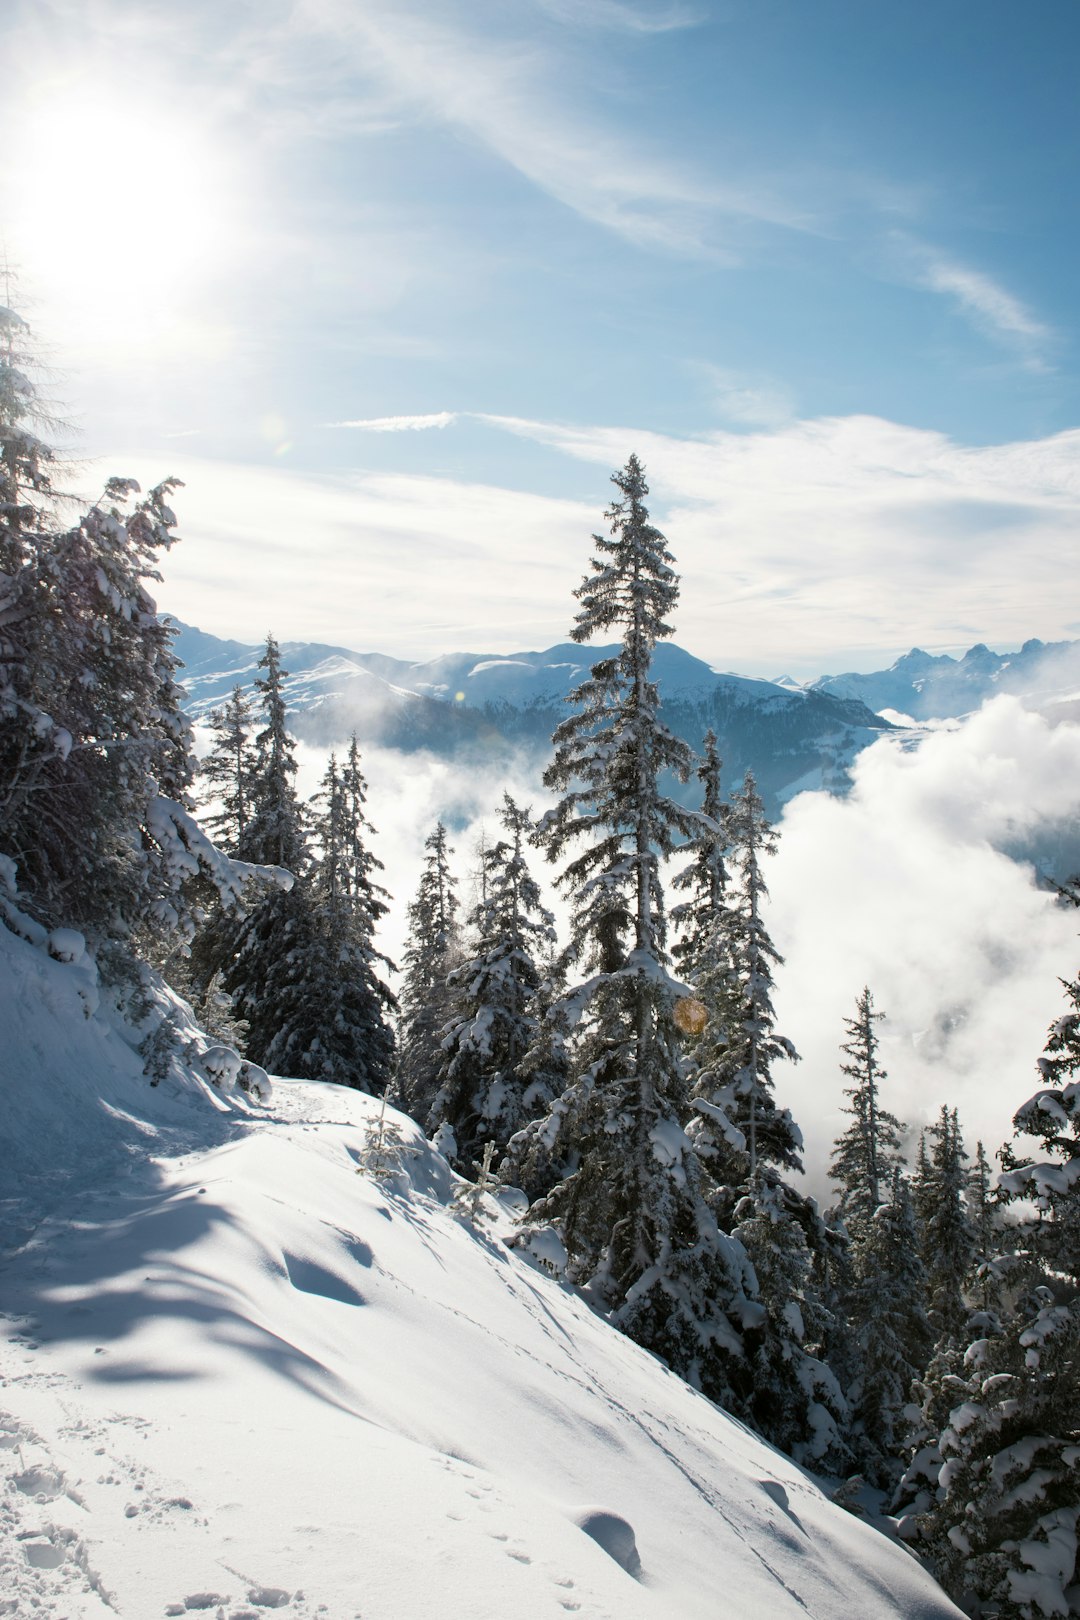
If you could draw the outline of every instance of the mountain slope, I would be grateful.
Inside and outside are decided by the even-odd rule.
[[[355,729],[362,743],[406,749],[426,748],[471,763],[505,759],[507,747],[546,756],[554,728],[563,717],[565,696],[585,677],[591,664],[617,650],[569,643],[511,656],[452,654],[420,664],[314,644],[286,643],[282,648],[291,725],[303,740],[324,745],[339,744]],[[729,782],[737,781],[752,767],[772,808],[803,787],[845,787],[846,769],[858,752],[890,727],[859,700],[716,672],[679,647],[664,643],[655,648],[654,667],[668,725],[699,751],[707,728],[717,732]],[[203,633],[181,625],[177,644],[193,714],[203,718],[237,684],[251,686],[260,650],[229,642],[215,643]]]
[[[957,1613],[906,1551],[830,1503],[809,1477],[717,1410],[504,1245],[510,1216],[489,1200],[478,1228],[453,1211],[448,1167],[402,1117],[403,1169],[382,1181],[357,1172],[377,1123],[377,1103],[342,1088],[278,1081],[264,1111],[215,1093],[178,1061],[156,1089],[146,1083],[113,1026],[77,1010],[76,970],[0,929],[0,1020],[4,1020],[5,1164],[45,1151],[65,1122],[32,1100],[50,1092],[75,1109],[85,1169],[76,1197],[22,1178],[23,1226],[34,1235],[3,1261],[0,1586],[8,1611],[66,1620],[134,1620],[201,1612],[244,1620],[272,1611],[300,1620],[461,1620],[740,1616],[938,1620]],[[632,1525],[642,1565],[638,1579],[617,1561],[619,1518]]]
[[[1051,716],[1058,705],[1074,703],[1080,698],[1080,642],[1046,643],[1031,638],[1015,653],[995,653],[981,643],[970,648],[959,660],[946,655],[931,655],[916,647],[895,662],[888,670],[821,677],[809,690],[863,703],[876,711],[890,708],[918,720],[954,718],[976,711],[984,701],[1002,693],[1022,697],[1029,707],[1042,709]]]

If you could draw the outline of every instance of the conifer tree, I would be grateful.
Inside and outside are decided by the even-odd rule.
[[[966,1609],[1011,1620],[1080,1615],[1080,1565],[1078,1531],[1080,1516],[1080,1306],[1055,1304],[1051,1290],[1040,1286],[1022,1300],[1012,1321],[1003,1326],[992,1317],[977,1319],[975,1336],[948,1387],[949,1410],[937,1444],[941,1463],[930,1503],[916,1525],[920,1547],[946,1590]]]
[[[750,1258],[758,1285],[757,1298],[765,1312],[765,1320],[746,1336],[748,1359],[746,1413],[753,1425],[771,1442],[802,1463],[840,1473],[851,1459],[845,1438],[848,1415],[847,1401],[834,1373],[820,1355],[823,1313],[813,1274],[813,1256],[795,1204],[779,1181],[761,1176],[736,1208],[733,1233]]]
[[[458,964],[460,949],[456,881],[450,869],[446,827],[440,821],[425,842],[426,855],[416,895],[408,908],[409,936],[405,947],[395,1093],[399,1106],[422,1125],[426,1125],[437,1090],[442,1034],[450,1014],[449,974]]]
[[[238,855],[245,861],[286,869],[293,877],[292,887],[258,895],[242,918],[226,921],[207,955],[207,969],[218,970],[236,1014],[248,1027],[246,1055],[261,1066],[282,1073],[305,1075],[312,1034],[301,988],[312,952],[315,929],[308,879],[310,862],[305,814],[295,792],[295,743],[288,731],[283,671],[276,641],[269,635],[258,667],[266,673],[255,682],[266,723],[255,739],[250,781],[250,809]]]
[[[962,1337],[968,1313],[964,1290],[975,1256],[975,1243],[965,1195],[967,1182],[966,1159],[957,1114],[943,1105],[937,1123],[927,1130],[932,1145],[921,1153],[916,1190],[916,1206],[921,1218],[922,1254],[928,1277],[931,1325],[937,1342]]]
[[[664,537],[648,518],[644,471],[634,456],[612,479],[618,495],[608,510],[609,536],[596,536],[592,570],[576,593],[582,605],[571,634],[579,642],[616,627],[623,637],[617,653],[601,660],[571,696],[576,710],[554,732],[555,755],[544,781],[563,795],[537,834],[552,862],[571,852],[560,879],[574,906],[566,966],[577,973],[557,1009],[575,1029],[570,1082],[545,1118],[527,1132],[572,1168],[530,1212],[533,1222],[557,1222],[568,1256],[568,1275],[611,1312],[614,1323],[712,1394],[729,1392],[729,1359],[741,1355],[739,1330],[752,1281],[744,1252],[721,1235],[706,1202],[700,1162],[682,1127],[687,1115],[686,1080],[673,1011],[678,991],[669,974],[660,862],[690,830],[694,819],[661,791],[663,772],[685,779],[692,763],[687,747],[664,726],[650,667],[655,641],[668,635],[679,588]]]
[[[1080,1283],[1080,1082],[1074,1078],[1080,1068],[1080,979],[1061,981],[1070,1009],[1051,1024],[1044,1052],[1037,1065],[1042,1085],[1014,1116],[1016,1131],[1041,1140],[1045,1160],[1018,1159],[1013,1149],[1002,1150],[1007,1172],[1000,1180],[1006,1197],[1034,1197],[1039,1215],[1036,1239],[1042,1263]]]
[[[699,986],[707,997],[716,985],[712,1007],[717,1026],[695,1077],[692,1099],[700,1118],[694,1125],[694,1140],[707,1166],[720,1223],[729,1230],[735,1204],[759,1182],[776,1181],[782,1169],[801,1170],[801,1135],[788,1110],[776,1107],[771,1069],[777,1061],[799,1059],[792,1042],[775,1031],[772,966],[782,961],[765,927],[762,908],[767,894],[761,859],[775,848],[777,834],[767,821],[752,773],[747,772],[743,787],[733,796],[728,824],[732,848],[728,894],[712,949],[714,965]]]
[[[443,1134],[453,1164],[472,1177],[489,1141],[504,1150],[513,1135],[545,1110],[554,1097],[535,1070],[527,1074],[522,1063],[538,1039],[542,982],[541,960],[555,944],[554,922],[525,861],[524,846],[533,828],[530,814],[505,793],[500,821],[508,837],[483,844],[480,893],[468,924],[472,942],[465,961],[449,973],[450,1018],[442,1036],[437,1090],[428,1121],[429,1131],[447,1127]]]
[[[704,755],[696,772],[703,789],[700,820],[691,827],[686,847],[692,858],[672,880],[672,888],[687,894],[687,898],[671,908],[671,920],[679,935],[672,949],[672,957],[686,979],[697,985],[714,966],[722,938],[721,929],[728,882],[726,859],[729,848],[728,824],[730,809],[721,796],[721,763],[714,731],[707,731],[704,741]]]
[[[95,944],[176,925],[180,914],[180,866],[200,863],[203,847],[187,814],[186,796],[191,773],[190,734],[181,706],[171,629],[159,616],[147,586],[158,578],[157,560],[174,539],[175,517],[167,505],[175,480],[163,482],[143,498],[134,480],[110,479],[100,500],[69,527],[62,526],[53,482],[58,456],[38,433],[50,424],[33,380],[34,362],[27,326],[12,310],[0,311],[0,852],[16,862],[23,901],[45,921],[79,926]]]
[[[251,701],[244,689],[237,685],[223,706],[211,712],[209,719],[215,742],[200,764],[200,775],[205,787],[205,796],[220,805],[214,814],[207,817],[206,824],[215,833],[221,846],[235,856],[246,846],[248,827],[253,807],[255,764],[252,740],[253,710]]]
[[[305,869],[308,859],[305,819],[294,785],[296,773],[295,742],[287,730],[287,708],[284,685],[289,672],[282,668],[279,648],[273,635],[269,635],[257,668],[266,672],[253,683],[265,717],[265,727],[255,736],[251,783],[251,806],[243,841],[238,844],[238,853],[246,860],[279,866],[298,874]]]
[[[865,987],[856,1000],[856,1018],[844,1020],[849,1037],[840,1048],[849,1060],[841,1065],[842,1071],[854,1083],[843,1092],[852,1102],[843,1110],[853,1121],[836,1143],[829,1174],[839,1187],[837,1207],[856,1243],[861,1242],[877,1209],[887,1195],[895,1168],[902,1162],[899,1147],[904,1125],[882,1107],[879,1095],[880,1082],[887,1077],[877,1058],[879,1043],[873,1025],[885,1015],[874,1010],[870,989]]]
[[[900,1457],[908,1426],[904,1417],[913,1381],[923,1372],[933,1344],[927,1309],[927,1277],[920,1257],[915,1216],[909,1188],[898,1167],[893,1170],[889,1199],[879,1204],[869,1219],[857,1253],[857,1280],[852,1302],[852,1325],[860,1354],[860,1372],[850,1389],[854,1435],[863,1471],[872,1483],[882,1488],[896,1484],[900,1473]]]

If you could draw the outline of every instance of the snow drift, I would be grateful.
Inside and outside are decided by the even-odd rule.
[[[91,964],[60,960],[0,927],[2,1155],[10,1227],[19,1237],[3,1263],[0,1429],[0,1613],[81,1620],[209,1613],[225,1620],[280,1613],[296,1620],[460,1620],[752,1616],[931,1620],[958,1613],[907,1551],[833,1504],[808,1476],[599,1320],[573,1293],[506,1247],[511,1213],[487,1197],[474,1224],[453,1202],[455,1178],[407,1119],[388,1113],[399,1165],[368,1174],[380,1105],[357,1093],[312,1083],[277,1082],[264,1106],[210,1085],[195,1042],[151,1087],[130,1041],[95,994]]]

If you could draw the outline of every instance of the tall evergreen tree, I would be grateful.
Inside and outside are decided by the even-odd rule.
[[[478,899],[468,923],[472,942],[465,961],[450,972],[451,1016],[441,1038],[442,1055],[437,1073],[438,1087],[427,1125],[434,1131],[443,1127],[452,1162],[468,1174],[474,1174],[487,1141],[504,1150],[513,1135],[547,1108],[554,1096],[535,1069],[527,1074],[522,1063],[537,1041],[540,1024],[543,956],[549,955],[555,941],[554,920],[542,902],[539,886],[529,872],[523,847],[533,828],[530,814],[505,793],[501,822],[508,837],[484,842]]]
[[[758,1285],[757,1295],[766,1319],[746,1336],[748,1362],[745,1407],[748,1418],[767,1439],[801,1463],[841,1473],[852,1458],[845,1439],[848,1416],[847,1401],[835,1375],[820,1353],[825,1327],[821,1298],[814,1278],[814,1258],[803,1223],[807,1212],[777,1178],[760,1173],[734,1211],[733,1233],[750,1258]]]
[[[1049,1288],[1039,1287],[1021,1300],[1012,1321],[1003,1326],[991,1317],[976,1319],[974,1336],[947,1388],[948,1412],[936,1447],[941,1460],[929,1506],[916,1524],[920,1547],[945,1589],[970,1612],[998,1615],[1003,1620],[1034,1620],[1080,1614],[1080,1304],[1057,1305]]]
[[[775,1062],[799,1058],[791,1041],[775,1031],[772,966],[782,961],[763,922],[763,903],[767,895],[761,859],[775,848],[777,834],[768,822],[752,773],[747,772],[743,787],[733,797],[728,825],[732,844],[728,896],[711,949],[714,964],[699,984],[707,997],[715,984],[713,1012],[718,1024],[694,1082],[693,1103],[700,1117],[694,1128],[695,1141],[708,1167],[714,1202],[723,1226],[730,1227],[736,1203],[758,1183],[775,1182],[784,1169],[801,1170],[801,1135],[788,1110],[777,1108],[771,1071]]]
[[[437,1092],[442,1033],[450,1015],[449,973],[458,965],[460,950],[456,881],[450,869],[446,827],[440,821],[425,842],[426,855],[416,895],[408,908],[409,936],[405,946],[395,1096],[400,1106],[425,1127]]]
[[[909,1188],[898,1167],[893,1170],[889,1199],[879,1204],[870,1217],[857,1252],[857,1281],[852,1303],[852,1324],[860,1354],[859,1374],[850,1390],[854,1435],[863,1470],[877,1487],[896,1485],[900,1472],[900,1455],[906,1436],[905,1412],[913,1382],[924,1370],[933,1344],[927,1309],[927,1277],[920,1257],[915,1216]]]
[[[242,859],[279,866],[298,874],[306,868],[308,858],[305,819],[295,788],[296,765],[294,740],[288,731],[284,684],[289,672],[282,668],[279,649],[275,638],[269,634],[257,668],[266,672],[255,680],[255,689],[264,714],[265,726],[255,737],[251,782],[251,806],[243,840],[237,846]]]
[[[839,1186],[837,1207],[854,1239],[859,1243],[868,1230],[875,1211],[887,1196],[894,1170],[901,1162],[899,1147],[904,1125],[880,1105],[879,1086],[887,1076],[877,1057],[879,1043],[873,1025],[885,1015],[875,1011],[870,990],[866,986],[856,1000],[856,1018],[845,1020],[848,1037],[840,1049],[848,1060],[841,1065],[842,1071],[853,1083],[843,1092],[852,1102],[843,1110],[853,1121],[836,1143],[829,1175]]]
[[[53,481],[58,456],[39,434],[49,423],[33,380],[33,357],[26,324],[5,308],[0,311],[0,852],[17,862],[22,897],[46,922],[73,924],[95,941],[124,939],[178,921],[180,828],[191,831],[185,800],[191,772],[190,733],[182,711],[170,627],[160,618],[147,586],[159,578],[157,559],[174,541],[175,518],[167,503],[176,481],[166,481],[143,498],[134,480],[110,479],[101,499],[68,528],[60,525]]]
[[[672,949],[672,957],[685,978],[696,985],[713,968],[721,935],[728,880],[726,861],[730,845],[728,830],[730,808],[721,795],[721,763],[714,731],[707,731],[704,741],[704,755],[696,772],[703,789],[700,819],[690,830],[687,846],[691,860],[672,880],[672,888],[686,894],[687,898],[671,908],[671,920],[679,935]]]
[[[225,704],[211,712],[209,720],[214,737],[213,746],[200,763],[200,778],[205,785],[204,796],[218,806],[205,823],[214,832],[223,848],[235,855],[246,846],[248,827],[253,811],[255,763],[252,738],[253,710],[251,700],[239,684],[233,690]]]
[[[687,1115],[686,1081],[673,1010],[679,993],[669,974],[660,862],[690,830],[694,819],[661,791],[661,776],[668,771],[685,780],[692,763],[688,748],[664,726],[650,669],[654,643],[668,634],[679,587],[664,537],[648,518],[644,471],[634,456],[612,479],[618,494],[608,510],[609,536],[596,536],[591,572],[576,593],[582,605],[571,634],[579,642],[616,627],[623,636],[617,653],[599,661],[570,698],[577,708],[554,732],[555,755],[544,781],[563,795],[537,835],[552,862],[573,851],[560,879],[574,906],[565,963],[578,973],[559,1009],[576,1028],[569,1086],[533,1132],[573,1168],[531,1211],[533,1221],[558,1223],[569,1259],[568,1271],[626,1332],[713,1394],[729,1390],[729,1357],[741,1355],[739,1330],[752,1280],[743,1250],[722,1236],[706,1201],[700,1162],[682,1127]]]
[[[1074,1078],[1080,1068],[1080,978],[1062,983],[1070,1009],[1052,1022],[1043,1055],[1037,1065],[1042,1084],[1017,1112],[1013,1121],[1018,1132],[1040,1140],[1045,1159],[1018,1158],[1012,1149],[1002,1152],[1007,1172],[1001,1179],[1002,1190],[1010,1197],[1033,1197],[1038,1211],[1037,1246],[1044,1264],[1080,1284],[1080,1081]]]
[[[293,1071],[381,1095],[391,1079],[394,1041],[390,1017],[396,1010],[396,1001],[380,972],[391,964],[374,944],[374,929],[388,910],[386,893],[372,877],[382,866],[368,847],[369,824],[365,813],[366,791],[355,735],[342,770],[331,753],[312,824],[318,848],[309,876],[309,944],[288,989],[296,1008],[290,1033],[292,1047],[303,1055]]]
[[[967,1161],[956,1111],[942,1106],[937,1123],[927,1129],[931,1144],[920,1163],[916,1191],[916,1206],[921,1218],[922,1254],[928,1277],[931,1325],[937,1342],[962,1338],[969,1311],[964,1292],[975,1255],[975,1240],[966,1204]]]
[[[305,814],[295,791],[295,743],[288,731],[283,671],[276,641],[269,635],[258,667],[266,673],[255,681],[265,723],[255,739],[250,781],[250,811],[237,852],[244,861],[286,869],[293,877],[292,887],[257,895],[244,916],[226,922],[206,965],[218,969],[237,1015],[248,1027],[247,1056],[260,1065],[282,1073],[305,1075],[312,1034],[302,989],[315,931],[308,879],[310,862]]]

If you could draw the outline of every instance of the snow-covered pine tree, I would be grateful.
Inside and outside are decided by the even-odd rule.
[[[886,1199],[895,1168],[901,1163],[900,1143],[904,1125],[880,1105],[879,1083],[887,1077],[877,1058],[879,1042],[873,1025],[885,1015],[874,1010],[871,992],[866,986],[856,999],[856,1017],[844,1020],[848,1037],[840,1049],[848,1060],[841,1065],[842,1072],[853,1082],[843,1093],[852,1102],[842,1110],[853,1121],[836,1142],[829,1175],[838,1185],[837,1209],[857,1247],[863,1242],[878,1206]]]
[[[832,1472],[843,1472],[852,1459],[845,1437],[848,1418],[847,1401],[835,1375],[820,1354],[826,1325],[814,1273],[814,1259],[803,1222],[810,1212],[778,1179],[761,1172],[735,1208],[733,1234],[750,1258],[758,1284],[757,1298],[765,1313],[765,1320],[745,1336],[748,1361],[744,1400],[747,1417],[769,1441],[803,1464]]]
[[[382,865],[368,848],[369,824],[365,813],[366,791],[355,735],[343,769],[331,753],[311,824],[318,848],[307,881],[309,940],[301,959],[294,964],[280,1009],[288,1028],[282,1049],[300,1057],[291,1060],[290,1072],[345,1085],[381,1096],[391,1077],[395,1041],[389,1017],[396,1011],[396,1001],[380,972],[391,965],[374,944],[374,928],[388,910],[385,893],[372,876]]]
[[[782,961],[767,931],[761,909],[767,894],[761,859],[775,848],[777,834],[768,822],[752,773],[748,771],[742,788],[733,795],[728,823],[731,846],[727,898],[710,946],[711,964],[696,986],[711,1003],[717,1027],[710,1039],[708,1026],[698,1050],[699,1063],[691,1099],[699,1116],[692,1133],[712,1182],[712,1200],[724,1229],[730,1229],[735,1205],[754,1187],[762,1167],[770,1167],[770,1180],[782,1169],[801,1170],[802,1137],[788,1110],[776,1107],[771,1067],[780,1060],[799,1060],[792,1042],[775,1031],[772,966]]]
[[[540,1026],[541,962],[555,944],[554,921],[527,866],[524,849],[533,828],[531,814],[505,793],[500,820],[507,837],[484,842],[478,900],[468,921],[467,959],[449,973],[450,1018],[442,1034],[437,1092],[428,1119],[428,1130],[441,1131],[445,1149],[456,1168],[473,1179],[488,1141],[503,1151],[514,1134],[546,1110],[554,1098],[540,1074],[523,1071],[523,1060],[536,1043]]]
[[[852,1435],[863,1473],[879,1488],[895,1487],[901,1471],[900,1455],[910,1427],[904,1417],[913,1381],[923,1373],[933,1345],[927,1309],[927,1278],[920,1256],[914,1209],[908,1185],[898,1166],[893,1168],[888,1198],[879,1204],[869,1219],[857,1251],[855,1288],[852,1299],[851,1324],[859,1351],[859,1372],[848,1392],[852,1409]]]
[[[425,842],[426,855],[416,895],[408,908],[409,936],[405,947],[394,1097],[400,1107],[424,1127],[439,1085],[436,1078],[441,1058],[441,1035],[450,1014],[450,992],[446,982],[451,971],[458,965],[460,950],[456,880],[450,869],[446,827],[440,821]]]
[[[204,796],[217,807],[205,822],[223,849],[236,856],[245,845],[253,806],[255,762],[253,743],[253,710],[251,701],[244,688],[237,685],[223,705],[210,713],[209,721],[215,742],[200,764],[199,774],[204,785]]]
[[[273,635],[269,635],[257,667],[266,672],[254,681],[266,726],[256,735],[251,776],[250,812],[243,841],[237,847],[242,858],[280,866],[299,874],[308,859],[305,818],[295,790],[296,765],[294,740],[288,731],[284,684],[289,672],[282,668],[279,647]]]
[[[527,1131],[571,1169],[532,1209],[532,1222],[556,1222],[568,1255],[568,1275],[610,1311],[615,1324],[716,1398],[730,1400],[730,1360],[741,1355],[740,1327],[751,1311],[745,1294],[754,1285],[744,1251],[721,1234],[706,1201],[700,1162],[683,1129],[687,1116],[686,1083],[674,1013],[678,990],[669,974],[660,863],[695,820],[662,792],[661,776],[668,771],[685,780],[692,762],[688,748],[663,725],[650,666],[655,641],[668,635],[679,587],[664,537],[648,518],[644,470],[633,455],[612,480],[618,493],[606,514],[611,536],[596,536],[592,569],[576,594],[582,605],[571,634],[579,643],[613,627],[622,631],[620,650],[597,663],[570,698],[577,708],[554,732],[555,755],[544,781],[563,796],[540,824],[538,837],[551,861],[571,853],[559,880],[574,906],[565,963],[578,974],[556,1010],[575,1026],[570,1082],[544,1119]]]
[[[1075,1078],[1080,1067],[1080,978],[1061,982],[1070,1008],[1051,1024],[1044,1052],[1037,1065],[1042,1085],[1018,1111],[1013,1121],[1017,1131],[1040,1140],[1048,1159],[1018,1159],[1011,1149],[1003,1150],[1002,1159],[1008,1172],[1000,1178],[1002,1190],[1007,1196],[1034,1198],[1039,1214],[1036,1236],[1039,1255],[1049,1268],[1080,1282],[1080,1081]]]
[[[936,1447],[942,1460],[929,1506],[916,1523],[919,1545],[945,1589],[967,1610],[1008,1620],[1036,1620],[1080,1615],[1080,1305],[1055,1304],[1051,1289],[1041,1285],[1022,1299],[1012,1320],[1004,1328],[991,1315],[973,1319],[975,1334],[949,1387],[950,1409]]]
[[[311,1036],[298,1002],[298,988],[315,965],[309,963],[315,932],[312,898],[308,881],[310,862],[306,817],[295,790],[295,744],[287,729],[283,671],[276,641],[269,635],[258,667],[265,672],[255,683],[266,724],[254,740],[248,821],[237,852],[245,861],[281,867],[293,874],[293,887],[255,896],[246,914],[238,919],[224,919],[219,936],[205,953],[207,970],[220,970],[222,983],[232,999],[236,1016],[248,1025],[246,1056],[263,1067],[301,1076]]]
[[[682,1009],[700,1018],[704,1007],[703,1024],[687,1033],[686,1052],[689,1061],[692,1096],[702,1098],[702,1116],[691,1122],[690,1133],[704,1161],[715,1154],[713,1139],[717,1125],[733,1146],[744,1147],[746,1141],[718,1107],[711,1080],[729,1054],[733,1028],[738,1016],[738,982],[727,931],[729,918],[727,857],[730,849],[730,807],[721,797],[720,776],[721,764],[713,731],[706,734],[704,757],[696,773],[704,788],[700,820],[692,827],[687,846],[692,858],[672,881],[672,886],[688,896],[672,908],[671,917],[680,934],[671,952],[682,976],[693,988],[696,996]]]
[[[927,1129],[931,1147],[921,1153],[915,1186],[915,1207],[920,1217],[922,1254],[928,1277],[930,1321],[939,1349],[945,1340],[962,1338],[969,1311],[964,1291],[975,1257],[975,1239],[967,1208],[967,1155],[963,1145],[957,1113],[943,1105],[937,1123]]]
[[[192,770],[190,731],[182,710],[170,627],[160,618],[146,584],[158,578],[156,557],[173,542],[174,516],[167,503],[173,482],[165,482],[140,500],[133,480],[110,480],[102,500],[66,531],[30,530],[20,516],[6,548],[12,559],[21,549],[24,559],[1,585],[5,668],[0,690],[0,851],[17,861],[23,895],[44,920],[80,927],[92,941],[131,939],[137,932],[177,924],[180,880],[172,835],[187,822],[187,792]],[[163,799],[173,808],[162,818],[156,814]]]
[[[673,959],[686,980],[694,984],[713,967],[718,944],[718,927],[721,923],[728,882],[726,859],[729,847],[728,824],[730,810],[721,793],[721,763],[715,733],[709,729],[704,739],[704,755],[695,773],[703,788],[700,820],[692,827],[687,845],[691,857],[686,866],[672,879],[672,888],[688,896],[671,909],[671,922],[679,934],[672,948]]]

